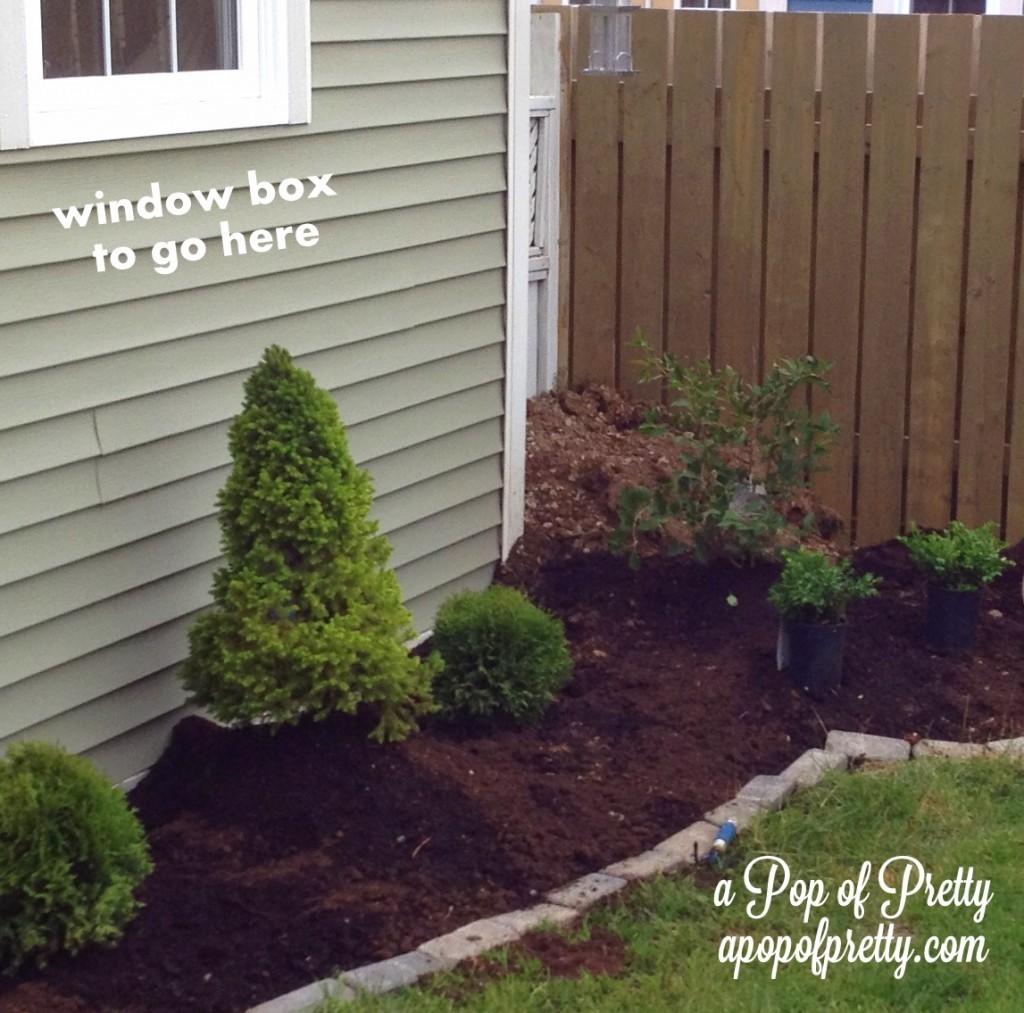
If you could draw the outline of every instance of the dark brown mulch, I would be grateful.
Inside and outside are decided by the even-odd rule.
[[[1018,566],[989,589],[974,657],[935,657],[921,643],[924,589],[894,542],[858,553],[854,562],[885,577],[882,596],[853,608],[843,687],[824,702],[797,693],[774,668],[776,618],[764,599],[776,567],[697,566],[684,558],[646,560],[638,573],[603,551],[611,484],[666,466],[665,446],[634,443],[635,411],[608,392],[592,391],[566,399],[543,398],[531,424],[529,532],[502,577],[522,584],[564,619],[576,664],[573,680],[537,728],[463,731],[431,727],[404,744],[384,748],[365,741],[367,723],[343,718],[269,734],[264,730],[229,731],[192,717],[181,723],[164,758],[131,796],[149,831],[157,869],[141,890],[145,908],[118,948],[56,961],[44,976],[0,985],[0,1013],[52,1011],[236,1011],[336,971],[399,953],[475,918],[531,903],[545,890],[649,847],[731,795],[753,774],[779,770],[833,727],[896,736],[986,740],[1024,734],[1024,607],[1020,598],[1024,542],[1012,552]],[[582,467],[585,496],[567,475]]]
[[[628,951],[621,937],[599,926],[590,925],[583,936],[576,938],[557,932],[531,932],[507,949],[507,959],[498,959],[489,954],[471,960],[460,966],[462,973],[456,981],[439,989],[438,994],[456,1004],[467,1001],[470,996],[481,991],[492,981],[524,970],[539,963],[550,976],[569,979],[604,976],[620,976],[627,971]]]

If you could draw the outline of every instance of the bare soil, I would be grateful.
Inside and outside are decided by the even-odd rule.
[[[1024,607],[1020,598],[1024,542],[1010,551],[1017,565],[988,590],[974,656],[934,656],[922,643],[924,588],[898,543],[857,551],[854,564],[884,577],[881,596],[853,607],[842,687],[823,702],[806,698],[774,666],[777,619],[764,597],[778,567],[768,563],[746,568],[650,555],[636,573],[604,548],[620,487],[664,474],[672,467],[673,444],[635,433],[641,412],[611,391],[541,396],[530,409],[527,532],[500,576],[563,618],[576,665],[572,681],[537,727],[452,729],[432,724],[401,745],[373,745],[363,719],[335,719],[270,733],[265,729],[227,730],[195,717],[181,721],[163,758],[130,796],[147,828],[157,869],[140,890],[145,907],[115,950],[93,950],[0,985],[0,1013],[166,1013],[236,1011],[332,973],[400,953],[473,919],[532,903],[546,890],[651,846],[729,797],[752,775],[779,770],[834,728],[897,736],[982,741],[1024,734]],[[582,958],[549,941],[527,947],[559,973],[575,973]],[[616,970],[623,960],[613,940],[603,940],[604,957],[584,969]]]

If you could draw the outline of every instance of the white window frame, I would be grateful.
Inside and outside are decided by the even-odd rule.
[[[0,0],[0,150],[282,124],[309,122],[311,109],[309,0],[240,0],[238,7],[238,69],[45,79],[43,68],[40,0]]]

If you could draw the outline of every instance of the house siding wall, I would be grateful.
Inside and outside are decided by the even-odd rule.
[[[394,546],[393,563],[418,629],[428,628],[439,600],[456,588],[485,586],[500,552],[503,418],[507,6],[505,0],[312,0],[313,119],[311,125],[0,152],[0,686],[0,750],[18,738],[47,738],[89,756],[113,777],[124,777],[151,763],[184,705],[175,670],[186,652],[189,621],[206,604],[219,555],[215,497],[228,472],[227,428],[240,405],[245,377],[269,343],[283,344],[336,397],[354,454],[375,478],[375,515]],[[51,209],[90,202],[98,188],[108,200],[144,196],[156,180],[164,193],[236,186],[228,210],[64,230]],[[221,257],[218,222],[224,218],[233,232],[313,221],[321,233],[316,247]],[[264,181],[333,173],[334,197],[252,208],[245,187],[250,168]],[[211,250],[202,262],[155,274],[146,252],[155,241],[203,237]],[[132,271],[97,273],[90,252],[95,242],[138,250]]]

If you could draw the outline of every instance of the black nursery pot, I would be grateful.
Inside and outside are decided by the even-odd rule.
[[[841,679],[846,629],[847,624],[843,622],[832,624],[816,624],[791,622],[784,625],[784,635],[788,642],[788,662],[785,666],[791,679],[800,687],[814,697],[821,698],[839,686]]]
[[[934,651],[971,651],[974,647],[976,631],[981,610],[982,589],[966,590],[953,590],[929,584],[927,590],[925,629],[926,644]]]

